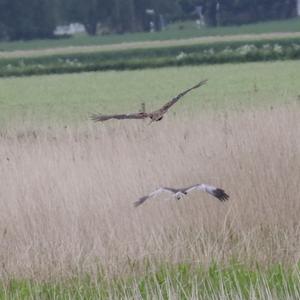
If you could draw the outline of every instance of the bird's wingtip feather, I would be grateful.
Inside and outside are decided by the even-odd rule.
[[[134,205],[132,206],[137,207],[141,204],[139,201],[140,200],[136,201],[132,204]]]
[[[99,114],[91,113],[89,116],[91,120],[96,121],[100,120],[99,119],[100,116],[101,118],[101,114]]]
[[[229,199],[229,195],[227,194],[226,193],[223,189],[219,188],[218,187],[215,191],[214,189],[214,193],[213,191],[215,197],[219,199],[219,200],[223,202],[224,201],[228,200]]]

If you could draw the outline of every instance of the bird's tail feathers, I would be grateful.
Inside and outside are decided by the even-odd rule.
[[[144,196],[146,197],[141,197],[141,198],[134,202],[134,207],[137,207],[144,203],[148,198],[148,196]]]
[[[110,119],[110,117],[103,115],[99,113],[95,114],[97,113],[91,113],[90,115],[90,119],[96,122],[106,121],[106,120]]]

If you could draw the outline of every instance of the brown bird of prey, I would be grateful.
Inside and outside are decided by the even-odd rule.
[[[93,114],[91,115],[91,119],[96,122],[101,121],[101,122],[106,121],[112,119],[116,119],[120,120],[127,119],[143,119],[150,118],[152,122],[156,121],[160,121],[163,117],[164,114],[168,111],[170,107],[174,105],[178,100],[191,91],[203,85],[207,82],[207,80],[203,80],[196,85],[182,92],[168,102],[159,109],[148,113],[144,111],[128,114],[114,114],[110,115],[98,114]]]
[[[135,208],[136,207],[142,204],[148,199],[157,196],[163,192],[165,192],[171,195],[175,199],[179,200],[185,196],[190,192],[194,190],[198,190],[201,191],[206,192],[223,202],[229,199],[229,195],[227,195],[223,189],[217,188],[216,187],[205,184],[198,184],[185,188],[177,189],[175,188],[161,187],[154,191],[148,195],[142,197],[134,203]]]

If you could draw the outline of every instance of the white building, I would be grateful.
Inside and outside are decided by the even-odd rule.
[[[71,23],[71,24],[63,26],[57,26],[54,32],[54,34],[59,36],[60,35],[72,35],[76,33],[82,33],[86,32],[85,27],[83,24],[79,23]]]

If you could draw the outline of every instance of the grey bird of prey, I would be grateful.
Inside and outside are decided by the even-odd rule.
[[[110,115],[98,114],[93,114],[89,117],[94,121],[97,122],[101,122],[106,121],[112,119],[124,120],[125,119],[143,119],[150,118],[151,122],[158,121],[162,120],[162,119],[164,115],[170,108],[172,106],[185,95],[191,91],[203,85],[207,82],[207,80],[203,80],[194,86],[182,92],[168,102],[159,109],[152,112],[146,113],[148,112],[143,111],[135,113],[125,114],[114,114]]]
[[[198,190],[201,191],[206,192],[223,202],[229,199],[229,195],[227,195],[223,189],[214,187],[214,186],[209,185],[205,184],[195,184],[197,185],[190,186],[186,188],[177,189],[175,188],[161,187],[154,191],[148,195],[142,197],[134,203],[135,208],[136,207],[144,203],[147,199],[158,196],[160,194],[164,192],[170,195],[176,199],[179,200],[185,196],[190,192],[194,190]]]

